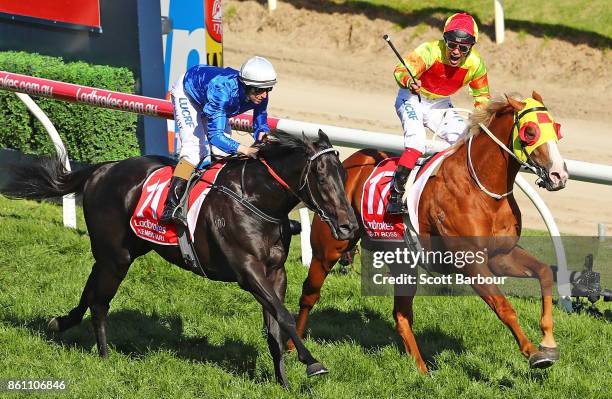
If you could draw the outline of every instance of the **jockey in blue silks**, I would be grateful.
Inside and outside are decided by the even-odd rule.
[[[245,146],[232,139],[229,118],[249,110],[253,110],[254,140],[260,142],[268,132],[267,115],[268,94],[276,82],[276,73],[271,63],[266,58],[255,56],[246,61],[238,71],[231,68],[221,68],[203,65],[197,65],[191,68],[175,82],[171,90],[171,98],[174,110],[174,117],[178,128],[181,145],[179,160],[170,183],[169,193],[159,223],[185,223],[175,213],[186,188],[187,182],[197,164],[201,168],[211,164],[211,156],[224,156],[238,154],[255,157],[257,153],[257,148]]]

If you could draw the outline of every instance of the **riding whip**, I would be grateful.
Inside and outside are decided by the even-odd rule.
[[[407,70],[413,82],[416,84],[416,79],[406,64],[404,60],[391,41],[391,39],[388,34],[384,34],[383,38],[388,44],[391,48],[400,61]],[[421,102],[421,97],[419,93],[417,91],[416,95],[417,94],[419,102]]]

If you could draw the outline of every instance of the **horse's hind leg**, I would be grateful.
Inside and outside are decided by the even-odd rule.
[[[523,248],[515,247],[511,252],[491,258],[489,264],[491,271],[497,275],[526,278],[527,277],[537,277],[540,283],[542,299],[542,309],[540,321],[540,327],[543,334],[539,352],[531,355],[530,360],[531,367],[547,367],[558,360],[559,354],[557,346],[553,333],[553,319],[552,312],[553,306],[552,302],[553,274],[551,268],[547,265],[541,262]]]
[[[92,271],[88,278],[80,299],[79,304],[68,313],[67,315],[55,317],[49,321],[48,326],[49,331],[62,332],[79,324],[82,320],[90,304],[92,295],[93,273]]]
[[[267,336],[267,342],[272,358],[277,382],[284,387],[288,387],[288,381],[286,377],[284,361],[283,362],[284,344],[281,329],[278,323],[274,318],[271,313],[264,309],[263,313]],[[285,270],[282,267],[272,273],[272,282],[274,290],[276,294],[282,303],[285,297],[287,282]]]
[[[96,262],[92,274],[94,273],[92,291],[92,298],[90,306],[92,321],[96,338],[98,350],[101,357],[107,357],[108,353],[108,349],[106,333],[106,321],[110,305],[110,302],[116,293],[120,284],[123,280],[129,267],[129,263],[121,267],[119,264],[110,262],[106,263]]]
[[[317,217],[313,222],[311,238],[313,251],[313,257],[309,269],[308,278],[303,282],[302,294],[300,300],[300,308],[297,321],[297,332],[300,338],[302,338],[310,311],[320,298],[320,292],[323,284],[326,278],[344,251],[345,251],[355,244],[348,241],[338,241],[334,239],[328,226]],[[294,346],[292,341],[288,341],[288,349],[293,350]]]

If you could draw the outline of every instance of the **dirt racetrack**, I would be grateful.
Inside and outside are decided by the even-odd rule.
[[[237,68],[246,58],[259,54],[270,59],[277,69],[279,82],[271,94],[269,113],[274,116],[298,120],[398,134],[403,134],[393,106],[397,88],[391,73],[397,59],[381,38],[384,33],[390,34],[401,53],[406,53],[422,42],[440,37],[445,14],[434,15],[426,21],[436,27],[423,24],[402,28],[386,13],[376,13],[376,19],[348,7],[334,6],[332,13],[317,9],[315,3],[298,0],[280,1],[276,11],[270,15],[263,1],[224,1],[224,65]],[[612,165],[612,109],[610,92],[612,88],[612,53],[608,50],[602,51],[576,39],[574,43],[558,38],[542,38],[506,30],[506,42],[498,47],[489,35],[481,34],[477,47],[488,66],[490,84],[493,96],[515,91],[530,96],[532,89],[540,92],[552,113],[561,124],[565,138],[559,143],[564,158]],[[608,236],[612,234],[612,187],[570,180],[567,189],[553,193],[537,189],[551,210],[562,233],[580,235],[596,235],[598,223],[605,223]],[[525,227],[543,229],[544,225],[532,203],[517,189],[517,195],[523,215]],[[471,100],[465,89],[452,98],[457,107],[471,108]],[[343,156],[350,154],[354,149],[342,149]],[[526,179],[533,183],[536,177],[525,174]]]

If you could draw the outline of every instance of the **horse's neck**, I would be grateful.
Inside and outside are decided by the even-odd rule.
[[[301,200],[293,194],[298,194],[301,176],[304,169],[305,161],[297,156],[292,156],[290,154],[271,159],[266,159],[266,161],[275,173],[288,185],[292,192],[283,187],[281,189],[277,184],[267,185],[275,188],[270,194],[276,197],[279,192],[278,198],[282,198],[281,203],[275,204],[280,208],[286,209],[287,213],[297,205]],[[277,181],[268,170],[266,178]]]
[[[516,176],[520,167],[517,162],[490,137],[485,132],[481,132],[473,140],[471,151],[471,159],[478,178],[483,185],[489,190],[498,194],[502,194],[512,190]],[[487,128],[505,145],[511,149],[510,137],[512,133],[513,119],[512,113],[495,117]]]

